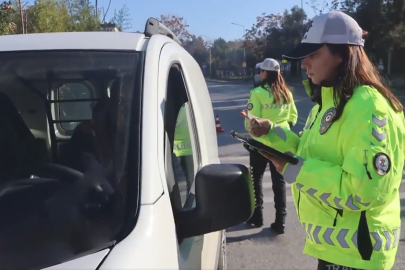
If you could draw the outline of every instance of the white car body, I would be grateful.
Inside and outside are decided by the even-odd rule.
[[[178,63],[181,67],[188,92],[189,100],[192,105],[187,108],[192,111],[195,127],[192,131],[198,139],[193,141],[194,155],[194,173],[206,165],[219,163],[215,118],[206,82],[199,66],[192,56],[174,40],[164,35],[155,34],[148,36],[142,33],[102,32],[77,32],[73,33],[55,33],[35,34],[0,36],[0,52],[64,50],[129,51],[145,52],[143,80],[142,109],[142,147],[140,199],[136,224],[126,237],[111,248],[106,248],[83,255],[43,268],[47,270],[68,269],[72,270],[85,269],[113,270],[154,269],[225,269],[222,264],[225,241],[225,231],[221,230],[184,239],[179,243],[167,181],[165,145],[164,106],[167,98],[166,94],[169,69],[173,63]],[[64,136],[56,131],[61,139]],[[21,109],[21,115],[24,119],[24,114]],[[42,136],[49,137],[49,133]]]

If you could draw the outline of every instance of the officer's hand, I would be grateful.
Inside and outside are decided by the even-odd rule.
[[[257,151],[263,156],[265,157],[273,163],[276,168],[277,171],[281,174],[282,174],[284,168],[286,163],[286,161],[278,158],[264,151],[259,151],[261,150]]]
[[[254,117],[249,120],[249,132],[252,136],[256,137],[260,137],[269,133],[271,124],[271,121],[267,119],[258,118]]]

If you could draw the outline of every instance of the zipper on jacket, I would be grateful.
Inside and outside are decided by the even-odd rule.
[[[363,164],[365,168],[368,178],[371,180],[372,178],[371,174],[368,169],[367,153],[368,150],[364,150],[364,162]]]
[[[337,223],[337,218],[339,214],[342,218],[343,214],[343,210],[341,209],[335,209],[336,211],[336,213],[333,224],[333,227],[335,227]]]
[[[312,123],[309,128],[310,129],[311,129],[315,122],[322,108],[322,105],[320,105],[317,113]]]
[[[300,220],[300,206],[299,208],[300,204],[300,199],[301,195],[300,197],[301,192],[302,191],[298,190],[299,194],[298,195],[297,210],[298,216],[298,220]]]
[[[334,218],[333,227],[335,227],[336,226],[338,213],[336,210],[335,220]]]

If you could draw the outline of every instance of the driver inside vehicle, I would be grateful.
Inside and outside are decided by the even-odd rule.
[[[118,92],[116,79],[111,90],[111,97],[105,96],[101,100],[97,101],[92,110],[92,119],[89,121],[83,121],[76,127],[69,142],[69,148],[71,152],[68,159],[69,166],[70,166],[82,172],[86,171],[96,162],[109,172],[114,166],[113,164],[114,150],[117,116]]]

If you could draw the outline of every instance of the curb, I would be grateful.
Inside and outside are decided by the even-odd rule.
[[[206,82],[217,83],[225,83],[223,84],[227,83],[240,84],[252,84],[252,82],[251,81],[235,80],[225,80],[211,79],[205,78]]]

